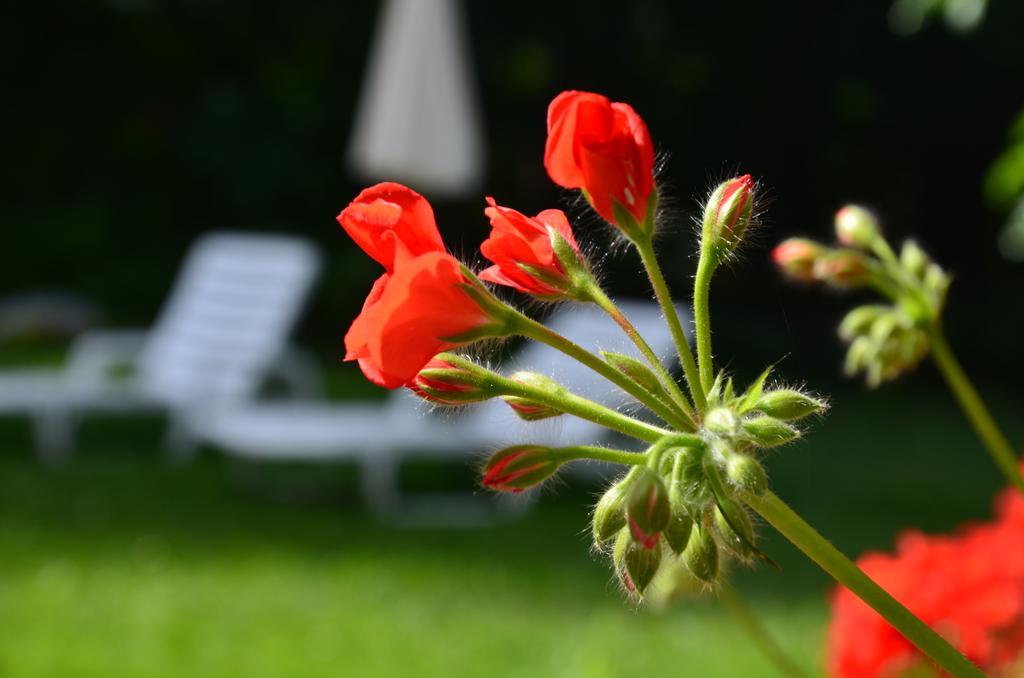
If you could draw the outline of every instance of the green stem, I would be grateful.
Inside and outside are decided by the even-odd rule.
[[[877,584],[773,493],[769,491],[759,497],[746,495],[742,498],[755,511],[830,575],[876,611],[912,643],[955,678],[982,678],[984,674],[951,645]]]
[[[713,358],[711,340],[709,299],[712,275],[716,267],[715,259],[712,253],[706,248],[702,248],[695,277],[693,301],[694,318],[697,347],[697,357],[702,388],[707,392],[711,387],[714,379],[713,370]]]
[[[929,332],[932,357],[963,411],[995,462],[1012,486],[1024,493],[1024,480],[1021,475],[1018,457],[1012,445],[1001,431],[982,399],[957,360],[941,329],[934,325]]]
[[[516,311],[511,321],[514,333],[542,342],[558,350],[590,368],[616,385],[671,425],[681,430],[692,430],[692,425],[688,420],[664,404],[624,374],[594,354],[542,324]]]
[[[647,454],[597,446],[582,446],[560,447],[554,453],[565,461],[588,459],[632,466],[645,464],[648,458]]]
[[[633,342],[644,356],[655,371],[662,385],[666,387],[674,403],[693,424],[693,412],[688,399],[672,376],[665,367],[661,360],[637,329],[616,304],[610,299],[598,285],[594,284],[588,291],[591,300],[610,316]],[[695,430],[694,424],[689,430]]]
[[[643,239],[637,238],[633,242],[638,252],[669,327],[681,361],[689,390],[698,413],[703,413],[707,406],[705,392],[701,384],[695,360],[674,304],[671,293],[665,280],[655,253],[652,240],[648,237]]]
[[[665,436],[673,436],[674,432],[635,419],[570,392],[563,387],[555,391],[527,385],[497,374],[487,375],[488,386],[501,394],[521,397],[546,405],[562,412],[588,420],[631,437],[653,443]]]
[[[781,674],[795,678],[806,678],[807,674],[786,653],[782,648],[768,632],[735,590],[727,583],[723,581],[715,589],[722,604],[730,612],[754,643],[775,666]]]

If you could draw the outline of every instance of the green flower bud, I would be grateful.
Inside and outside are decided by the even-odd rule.
[[[821,412],[824,407],[824,403],[798,391],[790,389],[781,389],[764,393],[754,408],[774,418],[785,420],[797,420],[807,416]]]
[[[628,529],[623,529],[618,534],[613,551],[613,564],[616,572],[628,592],[639,597],[643,594],[647,587],[653,579],[661,565],[662,551],[660,547],[649,549],[644,547],[633,539]]]
[[[912,240],[908,240],[903,243],[900,255],[900,263],[904,270],[914,277],[920,279],[923,277],[926,269],[930,262],[928,255]]]
[[[879,222],[872,212],[863,207],[855,205],[846,205],[835,214],[835,227],[837,239],[845,246],[869,249],[872,243],[880,234]]]
[[[679,555],[685,550],[694,523],[685,505],[677,502],[672,502],[669,521],[663,533],[666,542],[673,552]]]
[[[636,468],[620,480],[610,486],[595,506],[592,524],[594,543],[599,546],[612,537],[626,525],[625,500],[633,480],[641,469]]]
[[[740,490],[754,496],[761,496],[767,489],[767,476],[761,464],[751,457],[743,454],[734,454],[727,460],[726,469],[729,480]]]
[[[601,351],[602,358],[617,370],[628,377],[654,396],[671,403],[671,399],[666,392],[661,382],[651,369],[643,362],[630,356],[616,353]]]
[[[717,578],[719,570],[719,558],[717,542],[709,530],[699,523],[695,523],[691,531],[687,545],[681,557],[683,563],[693,576],[706,583],[713,583]]]
[[[719,499],[719,503],[714,510],[714,522],[726,548],[742,559],[748,559],[756,554],[753,546],[755,537],[749,516],[743,508],[733,501],[723,497]]]
[[[839,336],[846,340],[850,340],[857,336],[867,333],[875,321],[883,315],[891,312],[891,307],[879,305],[865,305],[853,309],[846,315],[840,324],[839,329]]]
[[[626,514],[629,527],[634,539],[646,549],[653,549],[657,546],[660,534],[669,523],[670,509],[667,489],[661,478],[654,472],[645,468],[634,481],[626,500]]]
[[[507,395],[502,398],[520,418],[526,421],[536,421],[562,415],[563,412],[551,406],[520,396]],[[527,371],[522,371],[512,374],[510,379],[515,382],[551,393],[560,393],[564,391],[563,387],[554,380],[545,375]]]
[[[709,490],[703,466],[703,456],[700,450],[686,448],[682,450],[677,456],[674,463],[678,466],[678,470],[673,469],[673,477],[681,492],[685,503],[690,504],[702,503],[709,495]]]
[[[424,400],[440,405],[459,406],[488,400],[495,395],[493,390],[484,386],[486,370],[454,355],[442,353],[430,360],[427,364],[407,385],[410,390]],[[445,358],[458,362],[458,366]]]
[[[761,447],[774,447],[786,444],[800,437],[799,431],[785,422],[770,416],[758,416],[745,420],[742,425],[743,429],[752,442]]]
[[[719,407],[708,412],[704,419],[704,425],[706,429],[717,434],[729,436],[735,435],[739,428],[739,419],[733,411],[724,407]]]

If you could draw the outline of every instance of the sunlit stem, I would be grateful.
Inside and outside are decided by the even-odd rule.
[[[992,458],[1010,483],[1024,494],[1024,479],[1021,475],[1019,463],[1015,449],[1002,432],[982,399],[956,358],[941,329],[933,325],[929,331],[932,357],[965,415],[970,422]]]
[[[950,644],[883,589],[773,493],[769,491],[760,496],[744,495],[742,500],[826,572],[877,612],[899,632],[943,669],[956,678],[980,678],[985,675]]]
[[[702,414],[708,408],[704,389],[701,384],[696,363],[686,335],[655,253],[652,240],[649,236],[634,238],[633,243],[637,250],[670,330],[678,352],[688,387],[698,414]]]
[[[647,460],[647,454],[597,446],[582,446],[577,446],[558,448],[552,452],[559,460],[564,461],[582,460],[586,459],[633,466],[645,464]]]
[[[721,603],[732,615],[736,621],[752,641],[783,675],[793,678],[806,678],[808,674],[793,660],[786,653],[749,608],[738,593],[727,582],[722,581],[714,588]]]
[[[711,339],[709,297],[712,277],[717,264],[717,257],[712,247],[706,246],[702,248],[695,277],[693,299],[695,329],[700,378],[702,387],[706,392],[711,388],[714,378],[713,357]]]
[[[662,384],[667,390],[673,402],[691,422],[690,430],[694,430],[693,417],[693,412],[688,399],[672,376],[665,367],[662,361],[628,318],[621,310],[604,292],[598,285],[592,284],[587,292],[592,301],[603,310],[614,320],[637,347],[655,372]]]
[[[644,441],[653,443],[665,436],[674,436],[675,432],[633,418],[589,400],[573,393],[564,387],[554,390],[533,386],[516,381],[493,372],[489,372],[481,378],[480,386],[500,395],[517,396],[596,423],[607,428]],[[446,361],[454,365],[472,369],[477,367],[474,363],[454,355],[446,354]]]
[[[539,341],[556,349],[585,365],[610,381],[644,405],[666,422],[681,430],[693,430],[693,424],[682,415],[666,405],[624,374],[594,354],[542,324],[514,310],[514,315],[510,317],[509,322],[513,333]]]

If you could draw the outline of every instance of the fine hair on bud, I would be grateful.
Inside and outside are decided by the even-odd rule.
[[[778,389],[765,392],[757,402],[755,408],[767,415],[781,420],[788,421],[798,420],[813,414],[821,413],[825,407],[825,403],[802,392],[794,389]]]
[[[681,557],[683,563],[690,572],[696,579],[709,584],[715,582],[719,573],[719,561],[718,544],[710,530],[699,522],[695,522],[689,536],[687,545]]]
[[[737,503],[725,497],[719,499],[718,504],[714,510],[714,524],[721,537],[723,545],[731,552],[742,560],[748,560],[756,554],[754,546],[755,536],[750,518],[746,511]]]
[[[611,485],[604,493],[596,505],[594,510],[592,522],[592,532],[595,546],[599,547],[626,526],[626,499],[632,483],[641,468],[635,467],[626,476]]]

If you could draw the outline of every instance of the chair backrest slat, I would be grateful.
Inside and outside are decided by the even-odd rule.
[[[215,232],[203,237],[192,246],[173,289],[151,333],[140,360],[140,385],[147,395],[173,406],[252,397],[268,365],[283,349],[318,270],[320,261],[316,249],[308,241],[288,236]]]

